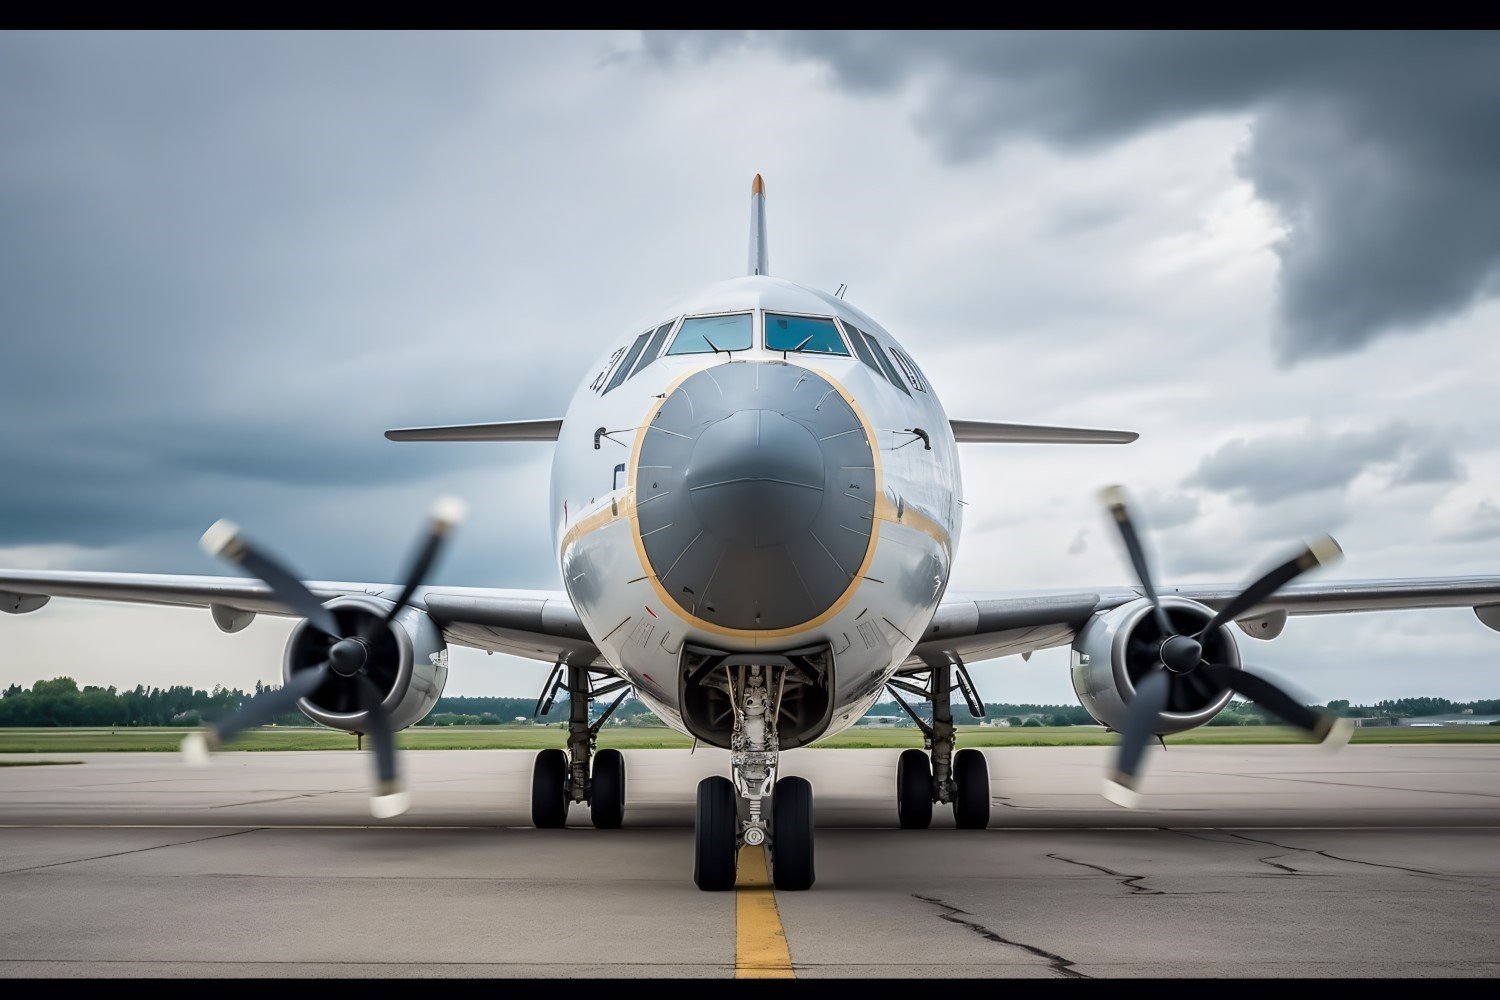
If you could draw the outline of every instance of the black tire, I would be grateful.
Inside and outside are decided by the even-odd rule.
[[[594,754],[590,804],[592,824],[597,829],[619,829],[622,824],[625,801],[625,763],[620,751],[613,749],[605,749]]]
[[[737,831],[736,794],[732,781],[720,775],[701,780],[697,789],[697,807],[695,827],[695,850],[694,883],[702,891],[727,891],[734,887],[737,870]]]
[[[953,804],[955,823],[959,829],[983,829],[987,827],[991,808],[991,797],[987,762],[981,750],[971,748],[960,750],[955,754],[953,764],[955,794]]]
[[[538,753],[534,762],[532,782],[531,810],[533,825],[540,829],[561,828],[565,825],[570,802],[567,787],[569,769],[567,753],[560,749],[545,749]]]
[[[897,801],[898,821],[901,829],[927,829],[931,823],[933,808],[933,779],[929,757],[923,750],[909,749],[902,752],[898,762],[897,777]]]
[[[810,783],[802,777],[788,777],[778,781],[774,787],[772,812],[773,882],[775,889],[785,891],[804,891],[811,888],[815,880],[813,792]]]

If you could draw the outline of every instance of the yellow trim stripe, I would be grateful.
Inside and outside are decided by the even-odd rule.
[[[623,511],[633,506],[634,497],[632,489],[617,499],[615,503],[609,504],[577,521],[565,534],[559,547],[561,553],[565,555],[572,546],[582,537],[608,525],[623,516]]]
[[[785,931],[782,925],[766,863],[764,848],[747,846],[741,847],[736,888],[736,939],[735,978],[795,978]]]
[[[952,547],[951,537],[945,528],[934,519],[908,505],[904,506],[902,513],[898,517],[896,505],[890,501],[889,496],[882,492],[877,500],[875,512],[876,519],[910,528],[930,537],[945,549],[951,557]]]

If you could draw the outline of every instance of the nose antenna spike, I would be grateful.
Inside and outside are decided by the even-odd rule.
[[[766,225],[764,183],[760,174],[756,174],[752,183],[751,196],[751,209],[748,264],[748,275],[768,275],[768,255]]]

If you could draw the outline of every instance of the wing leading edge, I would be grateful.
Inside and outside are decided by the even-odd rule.
[[[412,602],[431,616],[450,643],[551,662],[563,659],[576,663],[603,663],[566,595],[559,591],[501,590],[431,586],[418,589]],[[256,579],[230,577],[58,571],[0,571],[0,611],[18,615],[38,610],[55,597],[208,609],[222,631],[235,632],[247,626],[256,614],[287,615],[291,613]],[[352,594],[365,594],[394,600],[402,588],[396,583],[308,582],[307,587],[321,601]]]
[[[1091,615],[1117,607],[1143,595],[1137,589],[1117,587],[1091,591],[977,594],[947,596],[905,665],[913,666],[958,658],[969,662],[1066,645]],[[1244,632],[1256,638],[1269,639],[1278,635],[1288,616],[1316,615],[1416,609],[1471,608],[1483,625],[1500,632],[1500,576],[1331,581],[1290,586],[1236,620]],[[1161,592],[1191,599],[1217,610],[1243,589],[1240,585],[1216,584],[1161,588]]]
[[[538,442],[557,441],[562,423],[561,418],[503,422],[391,429],[385,432],[385,438],[394,441],[459,441]]]
[[[1139,438],[1138,432],[1107,430],[954,419],[949,421],[956,441],[963,443],[1103,444],[1130,444]]]

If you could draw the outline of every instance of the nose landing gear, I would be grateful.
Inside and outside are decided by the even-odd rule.
[[[734,886],[738,850],[742,845],[767,847],[774,886],[788,892],[809,889],[814,882],[812,787],[804,777],[777,778],[779,747],[776,724],[786,680],[786,670],[743,661],[749,658],[731,657],[722,665],[734,719],[731,742],[731,780],[715,776],[701,781],[698,790],[695,836],[694,882],[704,891],[723,891]]]

